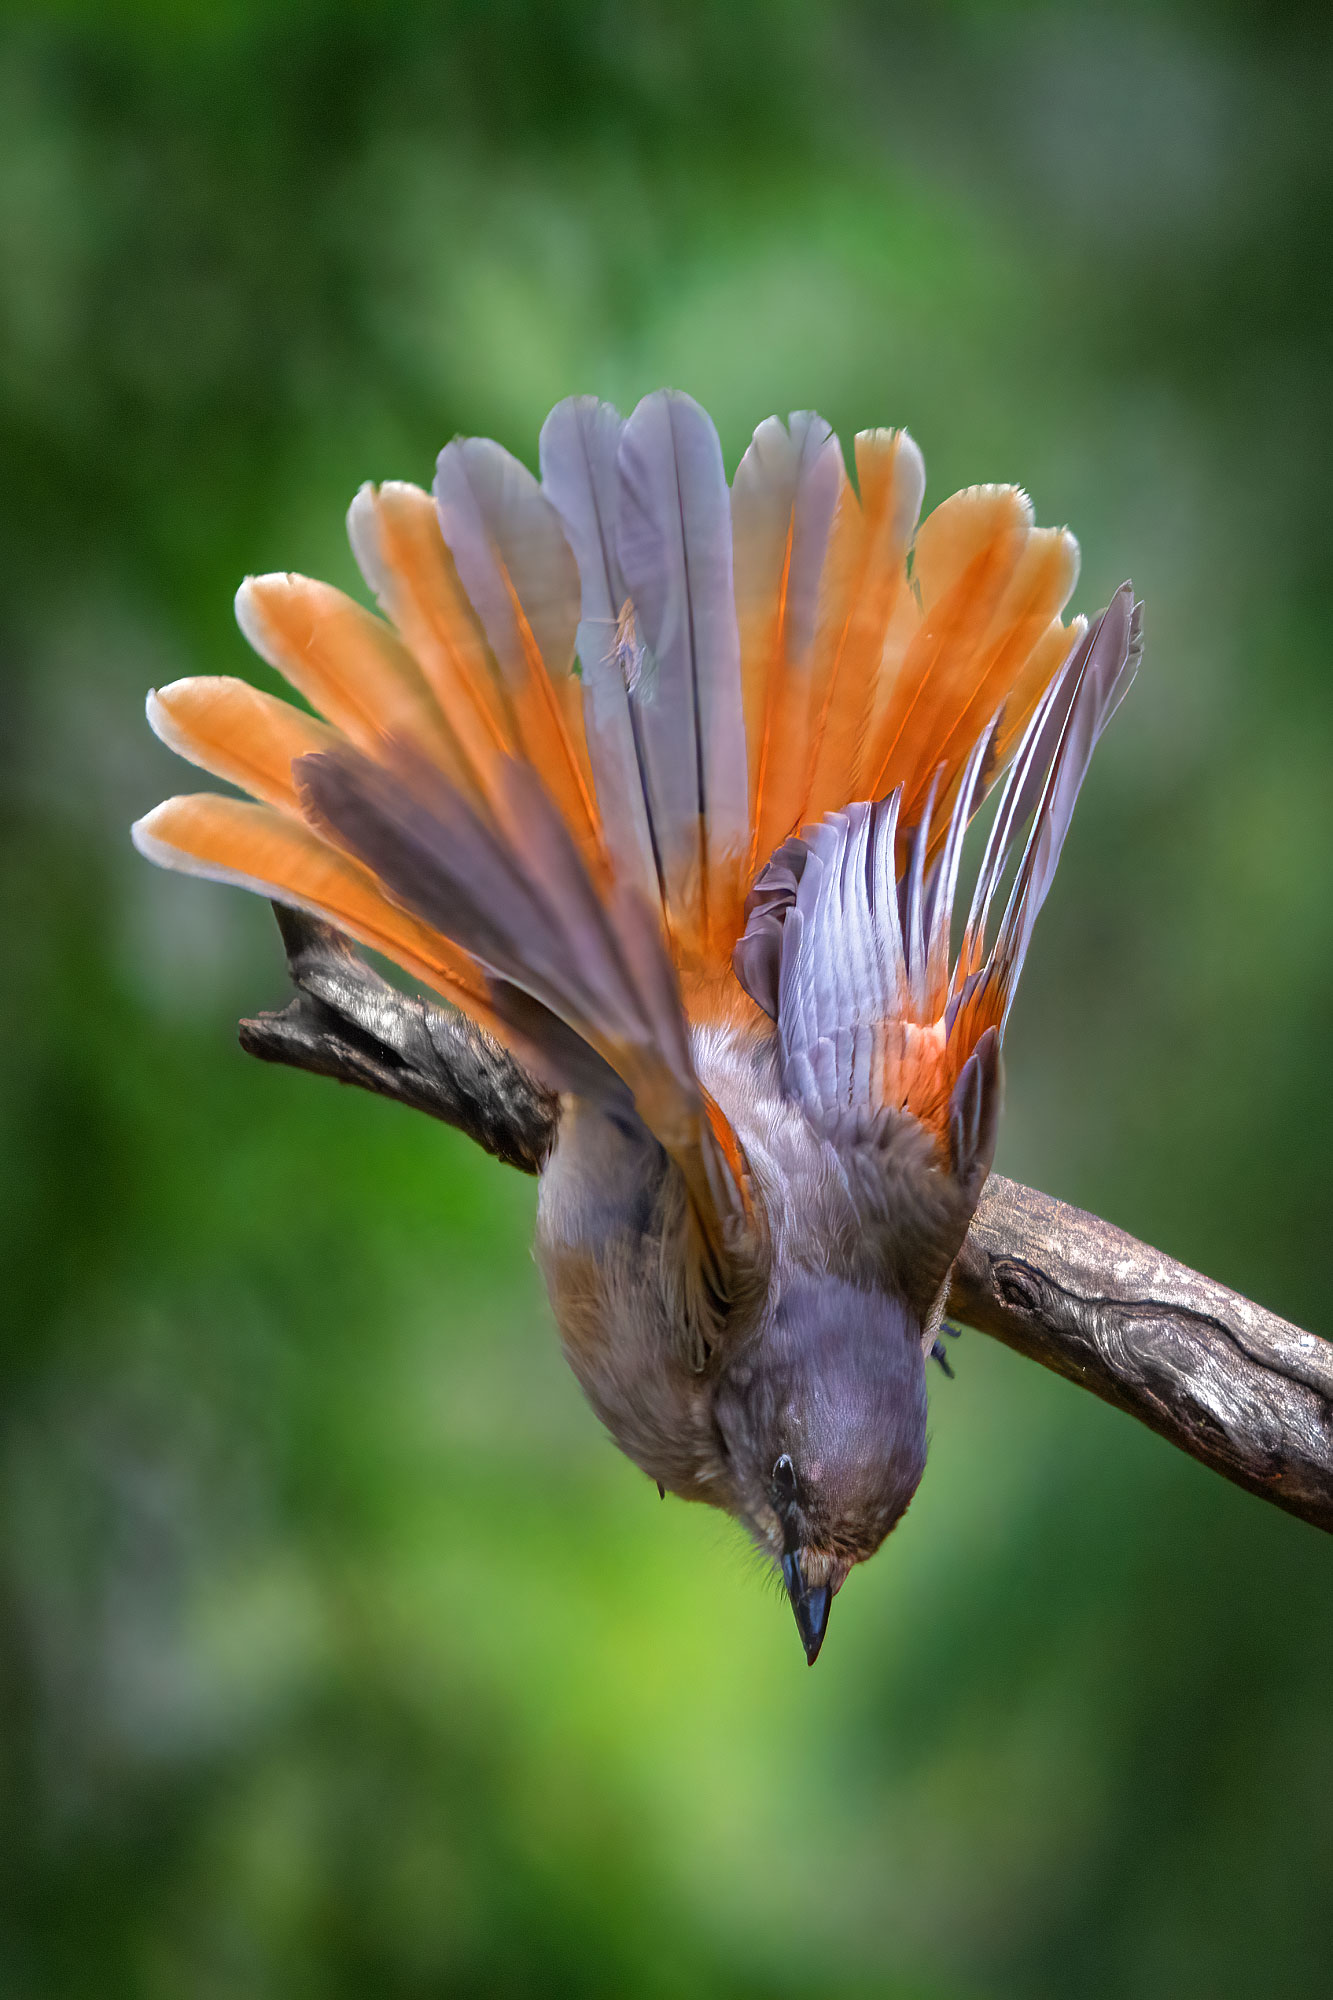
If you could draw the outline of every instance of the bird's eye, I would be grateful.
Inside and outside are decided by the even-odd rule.
[[[775,1499],[780,1508],[792,1506],[797,1497],[797,1479],[791,1455],[784,1453],[775,1462],[772,1472],[772,1482]]]

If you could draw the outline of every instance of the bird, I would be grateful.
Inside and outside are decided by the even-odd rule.
[[[611,1438],[660,1491],[717,1507],[740,1522],[784,1586],[808,1663],[820,1654],[835,1594],[904,1517],[927,1462],[926,1361],[938,1347],[950,1276],[992,1164],[1001,1105],[1003,1036],[1025,957],[1096,742],[1134,676],[1142,651],[1142,608],[1126,583],[1098,616],[1064,618],[1081,559],[1071,532],[1037,527],[1029,497],[1013,484],[964,488],[923,516],[925,462],[905,428],[861,431],[851,454],[812,411],[760,422],[729,483],[715,424],[689,395],[661,389],[623,415],[591,395],[559,402],[541,427],[537,474],[492,440],[459,436],[439,453],[432,493],[398,480],[361,488],[347,514],[350,543],[376,611],[329,585],[286,573],[247,578],[235,601],[241,632],[305,705],[229,677],[183,679],[148,695],[148,721],[167,746],[242,793],[175,796],[134,825],[135,845],[155,863],[251,889],[332,923],[462,1010],[559,1097],[558,1135],[539,1181],[535,1247],[568,1364]],[[985,840],[968,843],[971,896],[960,891],[968,825],[994,793]]]

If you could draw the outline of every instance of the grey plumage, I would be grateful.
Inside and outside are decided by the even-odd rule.
[[[649,666],[632,702],[641,732],[651,818],[671,894],[685,904],[714,873],[723,854],[743,851],[748,835],[748,782],[732,563],[730,501],[720,447],[711,421],[690,397],[659,391],[641,401],[624,426],[618,448],[617,553]]]
[[[558,403],[543,425],[539,444],[543,490],[559,513],[579,571],[581,592],[576,644],[582,673],[587,741],[603,823],[623,881],[634,884],[650,902],[668,898],[661,857],[654,840],[642,730],[621,658],[621,612],[630,600],[617,547],[620,439],[625,423],[614,406],[589,396]]]
[[[825,555],[844,473],[838,440],[824,419],[813,412],[796,412],[785,426],[774,416],[759,426],[737,469],[731,493],[735,574],[735,602],[739,620],[774,603],[784,569],[787,573],[784,644],[790,660],[805,661],[813,644]]]
[[[489,439],[458,439],[439,454],[434,488],[439,519],[461,580],[502,671],[511,685],[521,681],[525,668],[525,643],[519,620],[524,619],[542,658],[554,673],[567,669],[573,657],[579,585],[577,566],[557,512],[528,469]]]
[[[1141,650],[1140,610],[1126,585],[1055,672],[1073,540],[1033,530],[1030,505],[1012,489],[971,489],[922,529],[921,566],[910,578],[903,560],[925,481],[921,455],[904,433],[860,435],[857,503],[829,426],[810,412],[760,424],[729,492],[714,426],[689,397],[659,391],[626,418],[588,396],[558,404],[541,432],[541,483],[493,442],[457,439],[439,455],[435,488],[441,549],[426,496],[404,487],[358,496],[352,538],[375,591],[417,651],[322,587],[269,577],[244,594],[266,654],[347,728],[340,734],[202,682],[165,690],[149,713],[177,746],[223,776],[250,770],[270,812],[224,800],[169,801],[137,834],[154,859],[263,886],[397,948],[508,1038],[563,1104],[539,1199],[537,1248],[571,1367],[621,1448],[661,1487],[726,1508],[781,1568],[809,1659],[821,1645],[833,1592],[902,1517],[925,1467],[925,1360],[935,1347],[950,1273],[995,1153],[1004,1023],[1095,744],[1133,676]],[[956,950],[955,915],[967,825],[1017,737]],[[881,796],[849,800],[837,787],[879,760]],[[267,715],[275,741],[237,745],[239,718]]]
[[[784,1564],[807,1645],[817,1650],[831,1592],[901,1517],[925,1465],[924,1359],[934,1347],[948,1275],[993,1157],[1001,1097],[1000,1030],[1093,747],[1137,665],[1138,615],[1126,590],[1093,626],[1039,702],[1013,761],[975,887],[956,975],[950,944],[964,837],[992,759],[998,716],[979,735],[959,776],[941,847],[932,843],[936,780],[911,828],[900,825],[901,795],[851,804],[784,843],[753,883],[735,973],[774,1024],[775,1033],[690,1031],[651,905],[682,908],[717,854],[742,843],[747,825],[737,630],[722,466],[710,424],[687,398],[650,397],[627,423],[589,398],[558,406],[543,431],[541,492],[493,451],[450,446],[436,482],[449,543],[499,659],[521,643],[500,566],[520,535],[539,548],[538,579],[558,578],[568,549],[582,580],[578,633],[589,747],[617,881],[602,894],[539,783],[520,763],[505,775],[503,833],[404,748],[388,769],[350,751],[305,759],[299,771],[312,812],[410,908],[487,967],[497,1010],[552,1084],[574,1096],[540,1194],[538,1248],[572,1367],[620,1446],[660,1485],[728,1508]],[[812,417],[760,429],[730,504],[746,525],[741,594],[767,591],[778,534],[792,590],[788,658],[809,651],[819,575],[842,472],[827,427]],[[962,1062],[944,1114],[945,1158],[887,1079],[901,1073],[909,1038],[953,1017],[989,981],[1003,990],[1003,1011]],[[700,1113],[709,1099],[721,1107],[746,1162],[749,1196],[740,1202]],[[650,665],[637,682],[616,658],[624,592]],[[981,948],[1014,845],[1032,820],[991,953]],[[550,646],[564,645],[564,629],[541,601],[525,609]]]
[[[1003,880],[1012,849],[1029,813],[1034,815],[984,975],[999,984],[1005,996],[1001,1027],[1009,1012],[1037,917],[1051,886],[1072,815],[1096,742],[1130,686],[1142,656],[1142,610],[1127,582],[1091,626],[1044,696],[1015,755],[983,857],[964,936],[964,953],[975,946],[979,956],[992,906]]]

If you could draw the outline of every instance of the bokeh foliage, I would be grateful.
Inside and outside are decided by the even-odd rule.
[[[1084,609],[1131,572],[1149,605],[1149,662],[1091,780],[1015,1016],[1002,1167],[1105,1214],[1326,1332],[1330,933],[1330,35],[1323,11],[1153,6],[635,4],[90,4],[7,9],[0,27],[0,419],[4,568],[5,1277],[0,1412],[0,1983],[6,1996],[606,1995],[1229,1996],[1326,1993],[1333,1830],[1333,1570],[1318,1535],[1232,1491],[1117,1415],[973,1335],[935,1392],[932,1469],[895,1542],[842,1596],[818,1672],[805,1671],[788,1615],[725,1528],[656,1496],[602,1441],[562,1368],[527,1250],[532,1189],[424,1120],[240,1058],[234,1018],[283,996],[278,943],[261,904],[152,872],[128,850],[128,820],[187,780],[140,722],[144,688],[189,671],[253,671],[228,610],[240,574],[290,566],[353,584],[340,516],[363,477],[429,477],[434,451],[457,428],[493,434],[529,458],[548,403],[575,389],[631,399],[669,380],[715,411],[731,463],[767,412],[817,404],[840,428],[904,421],[924,444],[932,490],[1016,476],[1084,541]]]

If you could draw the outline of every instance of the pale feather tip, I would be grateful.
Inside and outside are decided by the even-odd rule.
[[[168,748],[178,755],[189,756],[189,752],[184,746],[184,740],[170,710],[171,700],[176,691],[188,685],[188,677],[183,677],[161,689],[150,689],[146,699],[145,709],[147,721],[155,736]]]
[[[176,869],[183,868],[187,859],[180,851],[158,836],[155,829],[174,802],[169,800],[158,806],[131,824],[130,833],[132,844],[140,855],[159,866]]]
[[[259,594],[264,586],[284,583],[287,579],[280,572],[245,577],[235,594],[234,613],[238,627],[251,648],[270,665],[281,672],[281,663],[277,656],[263,612]]]
[[[198,795],[169,798],[131,825],[131,841],[139,854],[159,867],[231,887],[239,887],[273,901],[281,901],[328,921],[327,913],[303,901],[281,886],[249,875],[243,871],[200,857],[163,836],[159,829],[169,824],[176,810],[197,803]]]
[[[346,517],[346,532],[352,552],[365,583],[377,599],[381,599],[387,579],[386,570],[380,546],[377,506],[378,491],[375,483],[368,481],[362,484],[349,506]]]

